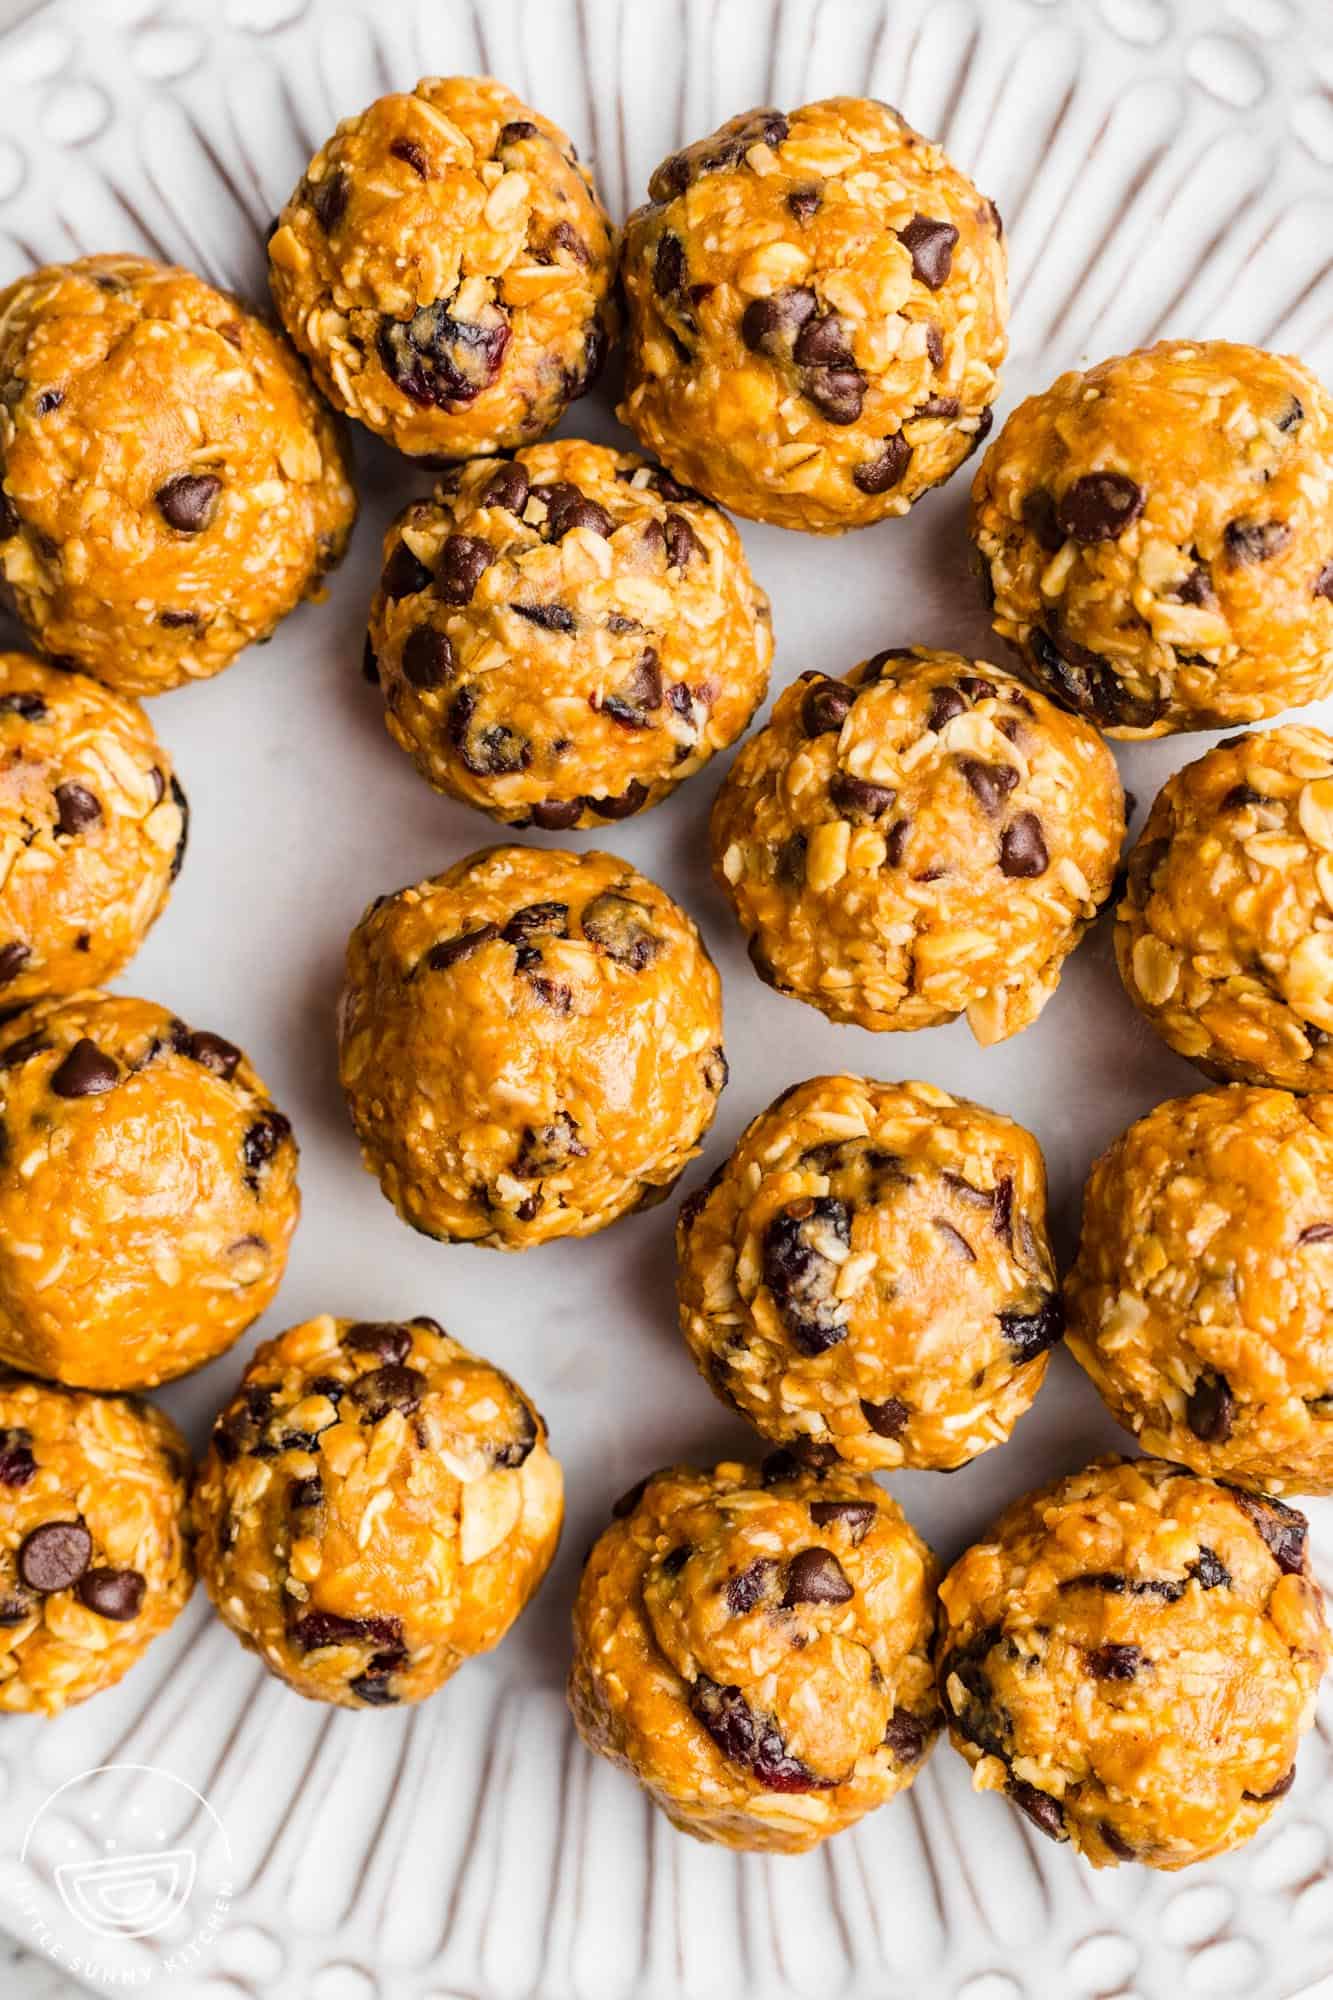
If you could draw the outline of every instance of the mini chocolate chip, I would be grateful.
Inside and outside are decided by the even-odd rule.
[[[597,503],[590,500],[572,482],[563,481],[545,485],[532,486],[529,499],[542,501],[547,509],[543,533],[547,541],[558,541],[575,529],[586,529],[604,538],[609,538],[615,528],[610,515]]]
[[[561,1109],[550,1123],[540,1127],[526,1126],[523,1131],[512,1171],[519,1178],[537,1178],[559,1171],[573,1159],[587,1157],[588,1148],[579,1137],[579,1124],[568,1111]]]
[[[208,1031],[195,1031],[189,1035],[184,1051],[190,1058],[223,1079],[230,1082],[242,1058],[242,1052],[238,1047],[222,1037]]]
[[[529,475],[523,466],[515,461],[504,464],[490,479],[481,494],[481,506],[502,508],[516,515],[521,515],[527,500],[530,488]]]
[[[976,1262],[976,1253],[962,1232],[946,1219],[941,1217],[932,1217],[933,1225],[946,1247],[955,1255],[968,1262]]]
[[[422,592],[430,586],[432,579],[430,570],[414,553],[405,542],[399,541],[392,550],[385,564],[380,581],[380,587],[386,597],[392,601]]]
[[[747,348],[780,359],[790,352],[800,332],[817,310],[817,298],[809,288],[797,287],[750,301],[742,315],[741,336]]]
[[[807,1765],[789,1753],[773,1719],[755,1713],[737,1686],[722,1686],[702,1673],[690,1688],[690,1710],[725,1757],[752,1772],[757,1782],[766,1791],[793,1793],[828,1787],[835,1781],[819,1778]]]
[[[622,794],[612,797],[600,797],[588,796],[585,802],[589,810],[601,818],[618,821],[628,818],[641,809],[648,796],[647,786],[635,778]]]
[[[1198,1558],[1187,1566],[1187,1574],[1205,1590],[1231,1586],[1233,1579],[1226,1566],[1210,1547],[1200,1544]]]
[[[941,328],[934,321],[926,323],[925,345],[928,358],[934,368],[938,370],[943,364],[945,356],[945,346]]]
[[[1142,513],[1147,497],[1145,489],[1127,475],[1113,471],[1100,471],[1085,475],[1075,480],[1057,500],[1055,514],[1056,524],[1063,535],[1088,544],[1117,539]]]
[[[1333,1222],[1319,1222],[1308,1226],[1301,1230],[1296,1240],[1298,1246],[1307,1244],[1324,1242],[1333,1239]]]
[[[877,1435],[891,1440],[899,1437],[909,1421],[911,1412],[907,1404],[898,1398],[893,1397],[877,1402],[862,1399],[860,1405],[862,1413],[871,1430]]]
[[[1104,1643],[1087,1654],[1088,1668],[1096,1678],[1123,1681],[1133,1681],[1146,1660],[1139,1646],[1132,1644]]]
[[[289,1489],[287,1499],[288,1508],[292,1511],[298,1511],[315,1508],[322,1503],[324,1495],[323,1483],[317,1475],[294,1480]]]
[[[515,604],[508,607],[518,616],[542,629],[571,635],[577,627],[574,613],[565,606],[556,604]]]
[[[1108,1820],[1100,1820],[1098,1824],[1098,1831],[1108,1849],[1121,1860],[1134,1860],[1138,1857],[1134,1848],[1114,1827]]]
[[[15,714],[27,721],[45,721],[49,713],[46,701],[39,693],[27,691],[16,691],[0,695],[0,714]]]
[[[109,1620],[126,1623],[137,1617],[142,1607],[146,1589],[146,1579],[139,1571],[131,1568],[120,1569],[103,1566],[87,1569],[77,1584],[76,1593],[81,1603],[89,1610]]]
[[[792,1608],[803,1603],[836,1605],[845,1603],[853,1597],[854,1589],[832,1551],[817,1546],[803,1549],[791,1561],[788,1567],[786,1588],[781,1601],[783,1608]]]
[[[912,412],[912,419],[951,419],[960,415],[961,407],[959,399],[953,396],[933,396],[918,404]]]
[[[323,230],[328,233],[336,227],[345,214],[351,189],[349,175],[339,167],[324,175],[310,195],[310,206]]]
[[[82,1520],[47,1522],[30,1531],[19,1545],[17,1556],[18,1575],[24,1585],[42,1595],[65,1590],[75,1584],[88,1568],[92,1552],[92,1538]]]
[[[1304,421],[1305,411],[1299,398],[1291,393],[1282,412],[1275,421],[1278,429],[1283,432],[1296,428]]]
[[[854,357],[845,325],[834,311],[807,318],[794,344],[793,355],[797,364],[804,367],[838,369],[855,367]]]
[[[500,934],[505,942],[512,945],[520,945],[535,937],[567,938],[569,934],[568,921],[568,904],[551,900],[523,906],[510,917]]]
[[[1312,594],[1317,598],[1333,601],[1333,559],[1325,564],[1318,574],[1312,587]]]
[[[875,1502],[849,1499],[811,1501],[809,1509],[814,1525],[823,1528],[845,1526],[853,1546],[860,1546],[879,1512]]]
[[[63,391],[56,389],[48,389],[41,392],[35,399],[34,409],[36,416],[41,417],[51,413],[63,405],[65,399]]]
[[[1197,561],[1191,570],[1176,587],[1176,595],[1179,601],[1198,607],[1215,605],[1217,600],[1213,588],[1209,567]]]
[[[1044,874],[1050,863],[1040,818],[1033,812],[1022,812],[1002,832],[999,850],[999,864],[1004,876],[1015,879],[1032,879]]]
[[[516,120],[506,123],[500,130],[497,142],[498,149],[504,150],[514,145],[540,138],[540,128],[530,120]]]
[[[1285,1796],[1293,1787],[1296,1776],[1296,1768],[1294,1764],[1279,1778],[1274,1785],[1265,1791],[1255,1792],[1247,1789],[1242,1793],[1245,1799],[1255,1802],[1270,1802]]]
[[[120,1080],[120,1070],[115,1061],[103,1053],[90,1038],[82,1037],[73,1046],[50,1078],[50,1088],[62,1098],[73,1099],[104,1094],[113,1089]]]
[[[411,1336],[407,1329],[399,1323],[377,1322],[357,1322],[341,1336],[341,1345],[349,1351],[374,1357],[383,1365],[402,1366],[411,1351]]]
[[[762,1238],[762,1274],[780,1318],[798,1351],[813,1356],[842,1341],[849,1330],[844,1307],[835,1290],[840,1266],[818,1248],[816,1239],[828,1231],[841,1245],[850,1246],[851,1215],[845,1203],[833,1196],[802,1197],[788,1204],[769,1220]]]
[[[930,1733],[930,1724],[905,1709],[895,1709],[889,1718],[882,1741],[898,1762],[912,1764],[919,1762],[924,1752]]]
[[[661,709],[663,698],[663,685],[656,648],[647,647],[627,677],[611,692],[601,697],[599,709],[622,727],[638,730],[649,726],[649,717]]]
[[[36,1473],[36,1462],[33,1454],[31,1433],[23,1427],[0,1428],[0,1485],[14,1489],[24,1487]]]
[[[355,1617],[322,1610],[311,1610],[298,1617],[291,1628],[293,1638],[302,1651],[309,1652],[329,1646],[368,1641],[377,1645],[399,1646],[402,1640],[402,1621],[396,1616]]]
[[[24,1623],[34,1614],[36,1608],[31,1598],[27,1598],[17,1593],[0,1594],[0,1629],[14,1628]]]
[[[9,496],[0,489],[0,541],[8,540],[18,533],[21,526],[20,518]]]
[[[172,478],[157,489],[153,497],[160,513],[169,526],[181,533],[196,534],[207,529],[215,515],[222,490],[222,480],[215,475],[182,473]]]
[[[1038,487],[1028,492],[1022,500],[1020,512],[1025,527],[1047,553],[1056,553],[1063,546],[1065,535],[1059,523],[1054,497],[1046,487]]]
[[[512,333],[506,316],[494,302],[481,306],[484,322],[459,320],[444,301],[434,301],[417,308],[408,320],[382,316],[376,343],[377,355],[388,377],[402,393],[418,405],[445,409],[466,406],[494,382],[501,369]]]
[[[875,784],[839,770],[829,782],[830,799],[840,812],[854,821],[869,823],[876,821],[892,808],[898,795],[894,788]]]
[[[476,775],[502,775],[526,769],[531,762],[532,750],[529,741],[507,723],[498,722],[473,729],[473,719],[481,698],[481,691],[475,684],[469,684],[461,689],[450,705],[448,717],[448,734],[466,768]]]
[[[10,983],[17,977],[31,957],[31,948],[21,941],[13,940],[0,947],[0,986]]]
[[[493,923],[486,923],[474,929],[438,943],[425,953],[422,962],[427,970],[434,972],[446,970],[462,960],[469,957],[500,935],[499,927]]]
[[[652,914],[647,907],[634,899],[613,891],[605,891],[587,904],[580,917],[580,926],[584,936],[604,951],[612,960],[637,972],[646,968],[663,949],[663,940],[652,925]]]
[[[965,698],[957,688],[945,685],[933,688],[926,724],[927,729],[935,733],[940,732],[948,722],[965,713],[967,705]]]
[[[414,141],[404,136],[392,141],[388,149],[391,156],[405,162],[423,181],[429,177],[429,171],[427,158],[422,148]]]
[[[725,1598],[728,1611],[732,1616],[743,1616],[752,1612],[761,1601],[775,1592],[780,1566],[776,1560],[759,1557],[730,1579],[725,1589]]]
[[[1259,521],[1247,519],[1238,519],[1227,523],[1223,537],[1226,554],[1234,566],[1249,565],[1264,562],[1279,554],[1291,539],[1292,531],[1287,523],[1274,520]]]
[[[429,1386],[426,1376],[417,1369],[396,1363],[388,1363],[356,1378],[348,1391],[349,1397],[371,1422],[378,1422],[391,1411],[409,1414],[417,1409]]]
[[[1285,1574],[1300,1574],[1304,1566],[1308,1524],[1305,1516],[1298,1510],[1270,1496],[1250,1492],[1223,1482],[1233,1501],[1250,1520]]]
[[[668,568],[683,569],[688,567],[695,557],[704,557],[705,551],[687,518],[679,513],[671,512],[665,517],[664,532]]]
[[[819,210],[823,200],[823,189],[818,183],[804,183],[790,190],[786,197],[787,209],[797,221],[804,224]]]
[[[102,807],[95,795],[78,782],[68,781],[54,787],[54,797],[58,810],[58,832],[68,837],[75,837],[83,834],[102,819]]]
[[[900,482],[912,456],[912,447],[902,433],[898,432],[884,440],[878,452],[852,469],[852,483],[863,493],[874,495],[890,490]]]
[[[415,628],[407,637],[402,651],[401,662],[404,677],[415,689],[424,690],[440,687],[452,673],[454,665],[453,648],[447,635],[428,624]]]
[[[855,694],[841,682],[833,679],[817,678],[808,688],[801,703],[801,723],[807,736],[816,736],[840,731],[854,703]]]
[[[565,830],[576,825],[583,808],[582,797],[569,800],[549,800],[536,803],[530,809],[531,824],[543,830]]]
[[[1065,1312],[1059,1294],[1051,1293],[1033,1310],[1006,1309],[996,1315],[1012,1359],[1016,1365],[1022,1365],[1058,1344],[1063,1337],[1065,1326]]]
[[[1006,796],[1019,782],[1019,774],[1016,768],[1007,764],[996,764],[969,757],[959,759],[959,767],[968,786],[985,811],[993,815],[1001,812]]]
[[[686,258],[683,244],[680,238],[670,231],[664,231],[659,238],[655,254],[653,272],[653,288],[656,295],[661,299],[681,292],[686,274]]]
[[[1235,1400],[1224,1375],[1206,1371],[1198,1377],[1191,1391],[1186,1408],[1187,1421],[1192,1432],[1201,1442],[1223,1443],[1231,1436],[1235,1415]]]
[[[911,825],[910,818],[900,818],[890,827],[886,836],[886,865],[896,867],[901,866],[904,858]]]
[[[440,554],[438,574],[439,593],[446,603],[457,606],[469,604],[481,577],[494,559],[494,552],[489,543],[477,537],[454,533],[446,538]]]
[[[1068,1840],[1063,1807],[1059,1800],[1041,1791],[1029,1783],[1011,1777],[1006,1787],[1008,1794],[1019,1808],[1038,1829],[1049,1838],[1056,1841]]]
[[[910,252],[914,277],[933,291],[940,289],[950,276],[953,253],[960,234],[953,225],[916,214],[905,227],[897,232],[899,239]]]
[[[845,367],[810,367],[803,372],[801,383],[802,391],[828,421],[840,426],[847,426],[856,422],[861,415],[865,389],[865,378],[857,368]]]
[[[833,1445],[802,1437],[767,1455],[761,1462],[762,1483],[765,1488],[797,1478],[806,1473],[821,1477],[838,1462],[838,1455]]]
[[[284,1115],[274,1110],[265,1111],[247,1130],[242,1141],[242,1156],[252,1181],[259,1169],[273,1159],[282,1144],[291,1138],[292,1130],[290,1122]]]

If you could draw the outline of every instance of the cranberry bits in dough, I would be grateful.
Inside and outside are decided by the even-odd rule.
[[[718,795],[710,822],[714,870],[749,939],[751,958],[762,979],[838,1020],[877,1030],[922,1028],[965,1015],[978,1042],[1005,1040],[1035,1019],[1056,988],[1063,963],[1110,893],[1124,833],[1123,796],[1113,759],[1097,732],[988,664],[921,649],[892,649],[875,655],[842,681],[809,672],[780,696],[769,724],[741,747]]]
[[[41,650],[126,692],[151,695],[222,670],[242,647],[266,637],[341,559],[355,517],[355,501],[335,423],[285,342],[237,301],[187,272],[129,256],[98,256],[40,270],[0,292],[0,562],[7,596]]]
[[[490,78],[424,78],[411,93],[390,94],[343,123],[315,156],[280,217],[269,243],[271,289],[282,321],[331,402],[407,454],[455,459],[511,448],[542,436],[597,376],[614,330],[615,235],[567,135]]]
[[[727,1462],[706,1473],[680,1467],[657,1473],[624,1499],[588,1558],[574,1611],[575,1651],[568,1692],[576,1726],[590,1748],[630,1771],[679,1829],[729,1847],[790,1853],[807,1850],[910,1786],[933,1742],[940,1720],[928,1656],[936,1613],[934,1558],[884,1490],[847,1467],[810,1470],[777,1452],[760,1468]]]
[[[649,183],[650,201],[626,225],[623,272],[629,315],[624,422],[678,477],[743,515],[806,531],[836,532],[905,513],[920,494],[948,477],[986,436],[1005,347],[1006,273],[998,212],[945,157],[886,104],[839,96],[794,111],[759,110],[740,116],[659,166]]]
[[[638,457],[572,439],[527,448],[510,461],[480,460],[442,479],[434,499],[409,505],[390,531],[369,629],[392,735],[431,784],[507,822],[546,828],[595,827],[655,803],[741,733],[765,692],[773,642],[767,597],[751,577],[739,536],[722,512]]]

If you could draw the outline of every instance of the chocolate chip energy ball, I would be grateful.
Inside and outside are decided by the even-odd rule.
[[[407,1223],[433,1237],[515,1250],[562,1236],[591,1234],[629,1211],[662,1201],[700,1144],[728,1075],[722,1048],[721,982],[691,920],[661,889],[610,853],[574,854],[507,846],[481,850],[434,878],[372,904],[351,937],[339,1017],[341,1079],[366,1166]]]
[[[57,670],[23,654],[0,654],[0,1001],[9,1009],[42,995],[69,993],[115,975],[132,957],[163,908],[185,852],[189,809],[169,759],[138,704],[79,674]]]
[[[680,1466],[655,1474],[616,1505],[615,1518],[588,1557],[574,1611],[575,1650],[568,1695],[576,1724],[587,1746],[629,1771],[680,1830],[729,1847],[780,1852],[806,1851],[911,1785],[941,1722],[928,1658],[936,1607],[934,1557],[885,1491],[845,1466],[813,1471],[776,1452],[761,1468],[726,1462],[705,1473]]]
[[[1013,412],[979,469],[973,491],[971,525],[998,632],[1013,645],[1039,686],[1116,737],[1144,737],[1250,721],[1311,700],[1333,687],[1333,399],[1300,362],[1234,343],[1163,343],[1061,378]]]
[[[1064,1321],[1046,1229],[1044,1163],[1035,1139],[1011,1121],[923,1083],[891,1084],[840,1074],[818,1077],[786,1091],[748,1127],[727,1164],[682,1206],[677,1232],[681,1330],[697,1364],[717,1394],[777,1443],[826,1448],[862,1468],[913,1466],[952,1470],[1006,1439],[1040,1387]]]
[[[1030,1025],[1055,990],[1062,965],[1110,893],[1124,831],[1123,796],[1113,759],[1096,731],[988,664],[917,648],[880,651],[842,681],[807,672],[777,700],[770,723],[741,748],[716,799],[710,826],[714,871],[750,941],[750,956],[762,980],[837,1019],[875,1030],[923,1028],[965,1015],[978,1042],[995,1043]]]
[[[1158,796],[1129,862],[1126,892],[1117,909],[1116,956],[1129,996],[1171,1047],[1216,1079],[1278,1085],[1301,1092],[1333,1087],[1333,739],[1314,729],[1290,726],[1229,740],[1171,777]]]
[[[299,1209],[292,1129],[239,1049],[216,1033],[192,1029],[165,1009],[140,999],[85,993],[35,1006],[0,1026],[0,1359],[34,1373],[96,1390],[150,1387],[190,1371],[224,1351],[267,1306],[277,1290]]]
[[[554,1554],[564,1512],[562,1478],[539,1413],[506,1375],[461,1347],[430,1317],[399,1323],[363,1323],[322,1315],[259,1347],[217,1423],[193,1494],[201,1575],[220,1616],[276,1677],[309,1698],[354,1708],[412,1702],[433,1694],[469,1657],[497,1646],[538,1587]]]
[[[355,516],[355,500],[335,425],[285,342],[234,299],[187,272],[134,256],[99,256],[44,268],[0,292],[0,559],[6,595],[42,650],[124,691],[150,695],[219,672],[246,644],[265,638],[341,559]]]
[[[615,234],[570,140],[561,129],[489,78],[423,78],[411,93],[390,93],[342,124],[315,156],[279,218],[269,242],[270,282],[279,314],[329,400],[407,454],[463,458],[510,448],[542,436],[597,376],[614,330]]]
[[[743,515],[807,531],[838,532],[904,513],[922,493],[949,477],[987,435],[1006,341],[1006,264],[998,212],[945,157],[885,103],[838,96],[785,115],[769,108],[746,113],[660,165],[649,182],[650,200],[627,224],[623,268],[629,311],[626,393],[620,416],[677,475]]]
[[[642,459],[576,439],[527,448],[511,460],[481,459],[443,479],[434,499],[409,505],[387,534],[382,581],[371,611],[370,640],[384,691],[388,729],[431,785],[510,823],[560,829],[605,824],[658,801],[741,733],[766,690],[773,643],[767,597],[751,576],[739,536],[725,514]]]
[[[1129,1860],[1174,1871],[1239,1847],[1262,1827],[1292,1783],[1299,1740],[1313,1722],[1316,1691],[1330,1655],[1323,1600],[1309,1563],[1304,1517],[1281,1503],[1221,1486],[1161,1460],[1105,1458],[1016,1502],[954,1566],[940,1587],[939,1682],[952,1740],[973,1768],[974,1789],[1005,1792],[1042,1834],[1073,1845],[1096,1868]]]
[[[183,1609],[193,1586],[193,1570],[186,1518],[187,1449],[169,1418],[138,1399],[96,1396],[6,1375],[0,1379],[0,1713],[56,1715],[119,1681]]]
[[[1116,1417],[1146,1448],[1205,1472],[1274,1490],[1333,1493],[1333,1094],[1294,1097],[1284,1091],[1236,1086],[1166,1102],[1130,1127],[1095,1163],[1085,1191],[1080,1246],[1066,1285],[1070,1345]]]

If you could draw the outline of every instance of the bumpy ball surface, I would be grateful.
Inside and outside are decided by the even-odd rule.
[[[56,1715],[119,1681],[185,1606],[194,1583],[186,1517],[188,1451],[177,1429],[161,1412],[138,1400],[90,1395],[14,1377],[0,1378],[0,1713]]]
[[[329,400],[407,454],[462,458],[528,443],[551,427],[598,373],[616,323],[613,294],[615,234],[567,135],[492,79],[424,78],[411,93],[391,93],[342,124],[315,156],[282,212],[269,243],[270,280],[278,312]]]
[[[879,1030],[925,1028],[964,1015],[979,1042],[1004,1040],[1034,1020],[1057,986],[1062,965],[1110,892],[1124,831],[1123,796],[1113,760],[1097,733],[991,666],[948,653],[898,649],[876,654],[841,681],[809,672],[780,696],[769,724],[742,746],[718,794],[710,823],[714,870],[749,939],[752,962],[766,982],[817,1007],[831,1018]]]
[[[223,1351],[268,1306],[278,1287],[299,1209],[292,1131],[240,1049],[213,1032],[193,1030],[167,1010],[147,1001],[89,993],[35,1006],[3,1025],[0,1041],[0,1360],[71,1384],[98,1389],[148,1388],[201,1365]]]
[[[981,465],[974,487],[971,524],[998,632],[1015,647],[1039,686],[1116,736],[1148,737],[1259,719],[1333,689],[1333,399],[1299,361],[1233,343],[1163,343],[1061,378],[1013,412]]]
[[[657,1473],[617,1505],[616,1517],[588,1557],[574,1612],[575,1653],[568,1691],[576,1725],[588,1746],[630,1771],[679,1829],[726,1846],[782,1852],[807,1850],[911,1785],[940,1724],[928,1653],[935,1620],[935,1559],[889,1496],[870,1479],[842,1466],[814,1471],[777,1452],[760,1468],[727,1462],[706,1473],[680,1467]]]
[[[1130,1860],[1172,1871],[1238,1847],[1263,1826],[1292,1782],[1298,1742],[1313,1720],[1316,1691],[1330,1651],[1322,1598],[1309,1565],[1304,1517],[1281,1503],[1217,1485],[1160,1460],[1107,1458],[1017,1501],[955,1565],[939,1588],[943,1616],[937,1647],[940,1687],[952,1740],[973,1767],[974,1788],[1005,1792],[1045,1836],[1072,1843],[1097,1868]]]
[[[409,505],[387,535],[382,581],[371,611],[370,640],[384,691],[388,729],[432,785],[513,824],[558,828],[603,825],[660,800],[742,732],[766,689],[773,642],[767,597],[753,582],[737,531],[722,512],[638,457],[570,439],[525,449],[512,460],[479,460],[442,481],[434,499]]]
[[[436,877],[372,905],[351,937],[340,1014],[341,1077],[366,1164],[405,1220],[428,1235],[508,1249],[595,1231],[628,1211],[662,1200],[700,1144],[726,1080],[719,978],[691,920],[661,889],[611,854],[578,855],[509,846],[483,850]]]
[[[498,1644],[540,1584],[555,1551],[563,1514],[562,1477],[539,1414],[508,1377],[452,1340],[428,1317],[401,1323],[363,1323],[323,1315],[258,1348],[237,1392],[216,1421],[194,1494],[201,1576],[222,1618],[277,1677],[306,1697],[354,1708],[417,1701],[433,1693],[470,1657]]]
[[[355,500],[334,421],[285,342],[235,300],[185,271],[129,256],[99,256],[41,269],[0,292],[0,444],[4,468],[0,507],[0,565],[8,598],[42,650],[129,693],[152,694],[219,672],[243,646],[267,636],[341,558],[355,517]]]
[[[622,420],[680,477],[743,515],[799,529],[833,533],[906,512],[918,495],[947,478],[986,436],[1005,347],[1006,273],[999,214],[947,158],[884,103],[839,96],[784,114],[769,108],[743,114],[659,166],[649,183],[650,201],[628,220],[623,265],[630,324]]]

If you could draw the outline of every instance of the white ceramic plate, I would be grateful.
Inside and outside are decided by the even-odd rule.
[[[69,1792],[19,1866],[23,1828],[57,1784],[106,1760],[165,1766],[196,1785],[226,1824],[236,1865],[230,1921],[171,1992],[243,2000],[417,2000],[540,1994],[544,2000],[911,1993],[913,1999],[1288,1994],[1333,1965],[1333,1698],[1303,1754],[1295,1794],[1248,1852],[1178,1879],[1129,1868],[1096,1876],[994,1798],[972,1797],[962,1761],[942,1745],[910,1795],[808,1859],[766,1861],[703,1848],[671,1832],[627,1780],[581,1751],[562,1709],[568,1614],[578,1564],[615,1494],[660,1462],[754,1447],[698,1380],[674,1332],[670,1209],[520,1259],[432,1246],[402,1227],[361,1169],[336,1088],[331,1015],[345,937],[365,902],[494,838],[489,822],[432,796],[387,738],[358,662],[383,523],[425,479],[379,449],[359,447],[365,516],[327,606],[307,609],[221,678],[154,705],[196,808],[191,852],[172,906],[126,983],[246,1043],[302,1138],[305,1217],[269,1332],[322,1310],[378,1318],[428,1311],[514,1372],[539,1400],[568,1473],[570,1522],[542,1596],[502,1648],[416,1713],[348,1714],[303,1703],[266,1678],[197,1603],[120,1688],[53,1725],[8,1722],[0,1736],[0,1914],[29,1944],[43,1921],[49,1954],[79,1947],[50,1883],[57,1851],[96,1853],[106,1832]],[[36,260],[114,248],[149,249],[262,298],[261,229],[336,118],[424,73],[491,70],[561,121],[593,159],[610,206],[623,216],[662,154],[744,106],[862,90],[896,101],[1000,202],[1011,242],[1014,347],[1000,412],[1066,367],[1167,333],[1228,336],[1293,350],[1333,373],[1333,66],[1325,0],[476,0],[53,0],[0,43],[0,279]],[[1137,1022],[1116,981],[1104,926],[1078,953],[1040,1023],[1011,1044],[981,1052],[961,1026],[898,1040],[835,1027],[758,985],[708,877],[704,823],[723,760],[664,807],[603,835],[697,915],[724,974],[732,1081],[695,1183],[782,1085],[825,1068],[924,1076],[1018,1116],[1043,1140],[1065,1247],[1089,1159],[1133,1115],[1199,1081]],[[964,475],[901,521],[837,543],[746,528],[753,565],[774,596],[778,687],[808,665],[839,673],[880,645],[914,640],[994,652],[966,562]],[[1007,1498],[1120,1439],[1064,1355],[1012,1443],[954,1478],[900,1476],[893,1490],[948,1559]],[[164,1398],[199,1438],[240,1366],[236,1352]],[[1191,738],[1122,753],[1141,811],[1167,771],[1205,747]],[[575,417],[598,437],[615,435],[606,388]],[[125,1960],[146,1977],[165,1976],[151,1940]],[[1333,1509],[1316,1510],[1317,1540],[1333,1568]]]

